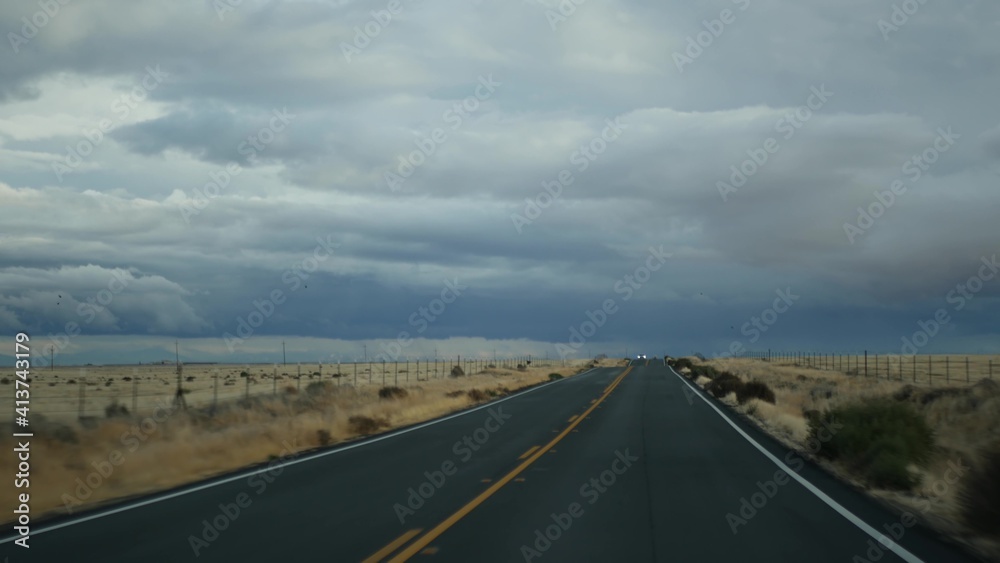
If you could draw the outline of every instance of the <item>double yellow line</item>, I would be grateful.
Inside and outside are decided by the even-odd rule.
[[[619,384],[632,369],[630,365],[606,388],[602,394],[589,408],[576,418],[560,433],[542,448],[528,450],[530,454],[522,463],[475,498],[415,541],[391,559],[388,563],[400,563],[405,562],[425,548],[433,541],[484,502],[504,486],[515,478],[552,448],[566,436],[599,406]],[[409,531],[365,560],[366,563],[380,561],[420,532],[419,529]],[[527,457],[522,454],[521,459]]]

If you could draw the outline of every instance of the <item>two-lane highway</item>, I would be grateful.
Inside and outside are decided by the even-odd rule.
[[[806,463],[715,404],[656,359],[622,369],[600,369],[540,387],[470,411],[371,440],[295,459],[275,474],[240,474],[85,517],[37,527],[28,551],[5,542],[0,548],[13,561],[262,561],[281,558],[311,561],[775,561],[960,561],[970,560],[917,527],[902,526],[898,517]],[[898,532],[890,548],[876,542],[877,535]]]

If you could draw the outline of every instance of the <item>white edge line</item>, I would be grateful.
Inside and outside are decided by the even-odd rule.
[[[693,385],[685,378],[668,366],[671,372],[694,390],[697,395],[717,413],[745,439],[768,458],[782,470],[847,520],[863,531],[887,549],[909,563],[925,563],[921,559],[914,555],[898,544],[879,532],[860,518],[841,505],[798,473],[790,468],[736,425],[728,416],[701,393],[701,389]]]
[[[601,368],[593,368],[569,378],[547,382],[532,388],[480,406],[411,427],[324,452],[319,452],[285,462],[281,466],[282,468],[333,455],[395,437],[455,418],[463,416],[533,392],[562,381],[568,381]],[[37,530],[32,530],[29,535],[33,536],[142,507],[247,478],[272,470],[270,466],[254,470],[178,491],[151,498],[56,524],[45,526]],[[14,535],[0,540],[0,545],[12,542],[22,536]]]

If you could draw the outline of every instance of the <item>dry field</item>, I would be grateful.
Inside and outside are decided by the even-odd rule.
[[[949,468],[973,466],[981,462],[982,453],[1000,445],[1000,385],[982,369],[996,358],[970,357],[970,366],[977,366],[982,377],[970,377],[972,384],[964,383],[964,360],[961,356],[962,378],[945,385],[935,377],[931,388],[927,383],[915,385],[909,375],[899,382],[898,375],[890,379],[847,375],[843,372],[745,359],[726,359],[703,362],[690,358],[695,364],[704,363],[722,371],[729,371],[745,381],[758,380],[765,382],[775,393],[775,405],[755,399],[738,406],[733,393],[722,399],[734,409],[753,419],[777,439],[800,451],[807,451],[808,425],[804,412],[812,410],[822,412],[835,407],[855,403],[867,398],[888,397],[905,398],[927,421],[934,434],[935,455],[926,467],[910,467],[921,476],[920,485],[910,492],[869,489],[870,494],[903,510],[911,512],[933,527],[995,560],[1000,558],[1000,542],[972,534],[962,526],[959,499],[960,487]],[[840,466],[812,458],[830,471],[858,487],[867,488]],[[709,380],[700,376],[697,383],[704,385]],[[904,357],[906,367],[911,366],[909,357]]]
[[[982,379],[1000,379],[1000,357],[980,355],[917,355],[913,356],[868,354],[867,361],[863,354],[832,354],[795,358],[773,357],[770,364],[780,366],[810,367],[839,372],[849,375],[865,375],[869,377],[893,380],[899,380],[920,385],[943,385],[955,383],[974,383]]]
[[[355,387],[395,385],[402,386],[447,377],[454,362],[436,361],[341,364],[295,364],[283,365],[267,364],[243,365],[205,364],[181,365],[181,382],[186,404],[195,407],[212,405],[213,401],[224,402],[247,397],[282,394],[289,388],[301,389],[316,381],[331,381],[334,385]],[[107,408],[113,404],[123,406],[131,413],[148,414],[158,406],[172,404],[177,390],[177,369],[173,364],[165,365],[156,364],[137,366],[104,366],[37,368],[32,369],[31,410],[53,420],[72,421],[82,417],[105,417]],[[0,371],[0,405],[14,407],[15,375],[13,369]],[[488,362],[462,360],[463,368],[468,374],[488,369]],[[560,362],[534,361],[533,366],[546,369],[561,366]],[[512,369],[516,366],[501,363],[499,367]]]
[[[154,401],[160,399],[169,406],[177,380],[164,372],[171,368],[155,367],[142,376],[140,387],[163,387],[140,403],[139,413],[106,417],[101,403],[124,398],[131,382],[121,380],[132,368],[94,368],[92,377],[102,383],[87,387],[87,393],[102,397],[87,407],[93,417],[80,423],[70,394],[49,400],[50,416],[40,416],[46,390],[67,387],[77,390],[78,384],[69,384],[71,371],[34,374],[32,404],[32,512],[37,515],[71,511],[103,501],[162,490],[293,453],[431,419],[549,379],[550,372],[570,377],[586,369],[588,361],[568,361],[566,365],[533,365],[527,369],[488,369],[462,377],[434,376],[433,363],[429,374],[422,368],[419,382],[415,370],[408,382],[400,376],[399,387],[406,391],[390,397],[380,396],[381,373],[377,371],[369,385],[360,365],[358,387],[345,377],[302,377],[300,390],[293,376],[278,380],[278,395],[273,395],[274,381],[263,379],[260,366],[249,367],[261,391],[245,399],[244,366],[206,366],[202,369],[184,368],[185,388],[193,389],[188,395],[188,411],[154,410]],[[241,381],[231,393],[223,394],[221,381],[218,408],[211,410],[214,370]],[[16,474],[13,455],[0,457],[0,471]],[[12,515],[14,494],[0,495],[0,510]],[[110,475],[102,476],[97,469],[117,460]],[[9,432],[5,432],[0,448],[13,448]],[[619,365],[616,361],[604,360],[599,365]],[[391,387],[393,371],[388,372],[386,381]]]

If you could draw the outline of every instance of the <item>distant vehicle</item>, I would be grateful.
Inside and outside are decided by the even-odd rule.
[[[637,356],[637,359],[643,360],[647,359],[646,355],[645,354],[641,354]]]

